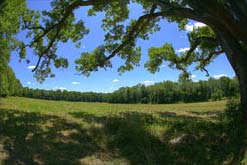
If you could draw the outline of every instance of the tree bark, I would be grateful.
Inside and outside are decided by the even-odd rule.
[[[240,71],[238,79],[239,79],[240,88],[241,102],[241,108],[243,112],[244,121],[245,121],[247,125],[247,64],[246,62],[246,66],[242,66],[241,71]]]
[[[216,35],[217,37],[221,42],[220,41],[222,48],[223,48],[232,67],[235,72],[238,79],[239,80],[240,92],[241,109],[243,113],[243,118],[247,125],[247,50],[240,44],[239,40],[234,37],[230,32],[221,27],[219,28],[215,28]]]
[[[240,93],[241,109],[243,114],[243,118],[247,125],[247,54],[245,55],[236,55],[232,57],[230,54],[227,54],[227,56],[234,70],[239,81]]]

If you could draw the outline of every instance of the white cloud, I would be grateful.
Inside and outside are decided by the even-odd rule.
[[[115,79],[111,82],[115,83],[119,82],[119,79]]]
[[[84,45],[82,45],[82,48],[85,49],[87,47]]]
[[[58,89],[64,91],[62,90],[67,90],[67,88],[63,87],[59,87]]]
[[[35,83],[28,81],[27,84],[30,85],[37,85]]]
[[[191,78],[196,78],[197,76],[193,74],[192,73]]]
[[[63,91],[68,89],[64,87],[63,87],[55,87],[54,90],[60,90]]]
[[[141,83],[144,84],[146,86],[153,85],[155,82],[154,81],[146,80]]]
[[[184,47],[186,48],[180,48],[177,50],[176,51],[180,53],[183,53],[191,49],[188,47]]]
[[[218,79],[220,79],[222,77],[230,77],[228,75],[224,74],[217,74],[219,75],[214,75],[213,78]]]
[[[74,81],[73,80],[72,85],[79,85],[81,83],[79,82]]]
[[[197,28],[207,26],[205,24],[200,22],[197,22],[193,24],[191,23],[190,23],[187,25],[186,25],[185,29],[186,27],[186,30],[190,32],[193,31],[194,28]]]
[[[29,66],[28,65],[27,69],[31,69],[30,70],[35,68],[35,66],[33,65]]]

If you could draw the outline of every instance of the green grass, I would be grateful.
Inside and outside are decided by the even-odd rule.
[[[60,101],[49,101],[33,99],[11,97],[11,98],[2,99],[0,103],[0,163],[7,164],[56,164],[60,165],[81,164],[168,164],[182,164],[186,165],[193,164],[207,165],[210,164],[239,164],[244,157],[244,153],[246,145],[245,127],[237,122],[239,120],[232,120],[224,118],[224,110],[226,105],[226,101],[184,104],[150,105],[135,104],[131,105],[117,104],[68,102]]]

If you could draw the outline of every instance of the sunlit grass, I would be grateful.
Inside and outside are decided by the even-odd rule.
[[[147,104],[120,104],[90,103],[55,101],[50,101],[34,99],[9,97],[0,101],[0,160],[6,164],[106,164],[216,164],[230,164],[240,161],[243,157],[243,151],[245,148],[243,126],[229,123],[222,115],[226,106],[226,101],[208,102],[201,103],[152,105]]]
[[[10,97],[6,99],[2,99],[1,103],[1,107],[6,108],[26,111],[33,112],[47,113],[51,114],[52,113],[56,115],[59,114],[66,114],[70,112],[84,112],[91,113],[95,115],[107,115],[112,113],[131,112],[135,111],[147,113],[170,112],[174,112],[178,114],[183,114],[194,115],[190,112],[207,112],[211,111],[216,112],[221,112],[225,109],[226,101],[205,102],[199,103],[190,103],[168,104],[155,104],[157,105],[151,104],[119,104],[97,103],[89,103],[77,102],[55,101],[51,101],[35,99],[19,98]]]

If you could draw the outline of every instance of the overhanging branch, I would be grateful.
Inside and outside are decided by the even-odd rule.
[[[160,12],[155,12],[156,7],[162,5],[159,3],[155,3],[152,7],[149,14],[144,15],[139,17],[139,18],[129,31],[127,31],[126,39],[114,50],[112,51],[110,55],[105,58],[105,62],[109,60],[115,56],[128,45],[134,41],[143,30],[150,20],[153,20],[159,17],[170,17],[187,18],[202,22],[207,23],[204,19],[199,16],[201,15],[191,9],[178,6],[170,6],[162,7]],[[51,38],[49,44],[47,45],[45,50],[39,54],[39,60],[36,66],[33,70],[34,72],[38,67],[41,59],[43,55],[48,53],[49,52],[56,40],[57,36],[59,36],[59,33],[63,27],[64,23],[73,12],[76,9],[82,6],[102,5],[107,4],[117,1],[113,0],[91,0],[85,1],[77,0],[68,5],[65,10],[62,11],[65,13],[61,13],[63,16],[60,21],[50,26],[45,28],[43,27],[33,27],[33,29],[39,29],[43,31],[40,35],[35,37],[33,41],[29,44],[24,46],[23,49],[26,47],[33,47],[35,43],[39,42],[40,39],[43,38],[48,35],[51,31],[55,29],[57,33],[54,37]],[[199,43],[192,47],[188,54],[188,56],[194,51],[199,44]],[[28,27],[28,29],[32,30],[32,27]]]
[[[138,30],[140,26],[143,25],[143,24],[146,20],[147,22],[158,17],[176,16],[182,18],[192,18],[196,16],[196,15],[193,10],[179,7],[175,8],[169,8],[160,12],[158,12],[154,13],[155,10],[152,8],[149,14],[144,15],[139,17],[136,23],[135,24],[127,34],[127,40],[125,41],[116,48],[106,59],[106,61],[111,59],[112,58],[118,53],[126,46],[136,38],[140,32],[141,31],[136,31],[137,28]],[[155,7],[157,6],[156,4]]]
[[[213,57],[223,53],[225,52],[221,49],[222,50],[212,51],[210,52],[206,58],[199,58],[195,61],[198,61],[200,63],[199,66],[201,69],[202,70],[206,72],[206,75],[208,78],[209,74],[209,73],[207,69],[206,68],[206,67],[210,61],[211,61]]]
[[[29,30],[33,30],[37,29],[42,30],[43,33],[40,35],[34,38],[34,39],[30,44],[24,45],[21,49],[22,52],[23,50],[23,49],[27,47],[31,47],[36,43],[42,38],[46,36],[49,32],[55,29],[57,29],[57,31],[56,33],[49,43],[47,47],[43,52],[39,54],[39,58],[35,67],[32,71],[32,72],[36,71],[39,65],[44,54],[47,54],[55,42],[62,28],[63,24],[66,20],[73,12],[76,8],[83,6],[89,6],[96,5],[107,4],[115,1],[113,0],[92,0],[84,1],[78,0],[69,5],[65,11],[65,13],[60,13],[64,16],[63,17],[59,22],[54,24],[51,26],[46,28],[41,26],[34,26],[32,27],[27,25],[27,22],[23,21],[24,23],[25,28]]]
[[[191,47],[188,52],[187,52],[185,57],[180,61],[185,62],[187,62],[191,56],[192,54],[198,47],[201,43],[213,43],[218,44],[218,42],[216,38],[212,37],[198,37],[191,46]]]

